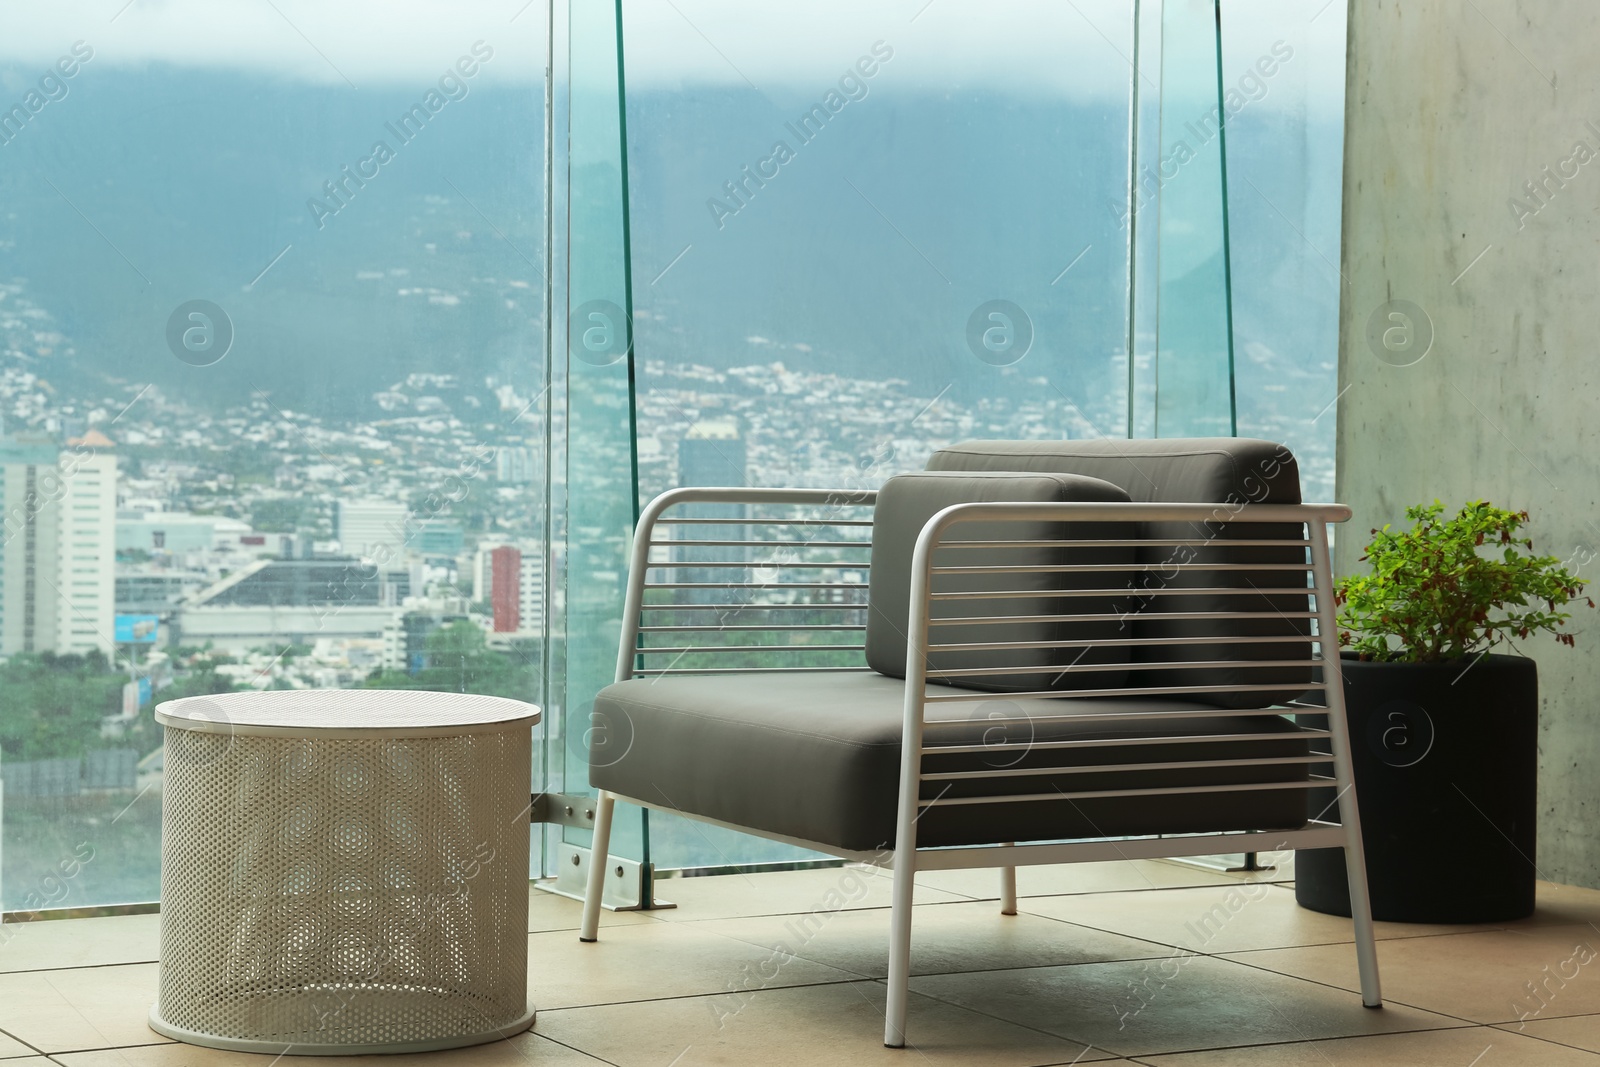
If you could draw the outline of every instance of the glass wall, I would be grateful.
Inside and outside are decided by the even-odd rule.
[[[1227,128],[1227,180],[1238,434],[1286,442],[1299,458],[1305,500],[1334,500],[1334,402],[1337,392],[1337,315],[1341,290],[1340,237],[1346,19],[1345,4],[1314,2],[1286,4],[1272,0],[1223,0],[1222,79],[1232,107]]]
[[[1235,0],[1216,0],[1020,0],[999,7],[901,0],[756,7],[723,0],[468,2],[233,5],[174,0],[163,5],[72,2],[0,12],[0,678],[9,696],[0,710],[0,906],[9,911],[154,899],[163,757],[152,704],[176,696],[268,687],[397,686],[519,695],[547,706],[540,783],[584,790],[593,693],[613,672],[627,538],[639,502],[677,484],[873,487],[960,439],[1240,433],[1286,440],[1302,456],[1307,497],[1331,497],[1344,14],[1338,5]],[[636,811],[620,817],[616,851],[670,868],[796,859],[796,850]]]
[[[546,552],[546,5],[444,2],[226,4],[173,2],[8,5],[0,15],[0,475],[6,509],[0,576],[0,781],[0,903],[8,912],[156,898],[163,751],[151,704],[178,696],[246,689],[369,685],[499,693],[537,700],[543,672]]]
[[[1126,436],[1128,234],[1120,224],[1128,177],[1133,3],[1129,0],[980,5],[835,2],[759,8],[720,0],[626,0],[627,112],[638,399],[639,492],[643,500],[676,485],[875,487],[892,474],[921,468],[935,449],[969,438]],[[659,866],[722,865],[797,856],[786,847],[651,814],[651,857]]]
[[[1342,112],[1343,14],[1318,7],[1204,0],[1011,5],[1000,11],[886,3],[821,5],[759,13],[733,3],[624,0],[639,498],[682,484],[873,486],[960,438],[1255,435],[1285,440],[1305,457],[1307,498],[1331,497],[1332,420],[1316,418],[1332,397],[1337,290],[1316,282],[1313,261],[1337,254],[1339,131],[1325,127]],[[713,865],[790,855],[782,848],[652,816],[652,857],[659,865]]]

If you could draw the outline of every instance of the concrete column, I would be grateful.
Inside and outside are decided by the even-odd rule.
[[[1344,183],[1337,496],[1356,510],[1338,543],[1336,570],[1352,573],[1369,528],[1402,521],[1405,506],[1438,498],[1451,507],[1477,497],[1532,512],[1535,550],[1569,559],[1585,579],[1600,578],[1600,131],[1600,5],[1593,0],[1350,0]],[[1538,660],[1541,690],[1539,873],[1557,881],[1600,887],[1600,613],[1582,607],[1574,619],[1577,648],[1562,648],[1549,636],[1524,642],[1520,651]]]

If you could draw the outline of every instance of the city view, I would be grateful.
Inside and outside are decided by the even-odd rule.
[[[1154,388],[1156,333],[1149,303],[1134,309],[1128,234],[1105,204],[1127,200],[1128,70],[1068,12],[1034,12],[1085,63],[1063,76],[1058,51],[985,54],[953,95],[937,73],[967,44],[961,29],[868,6],[805,32],[750,85],[722,65],[667,6],[642,6],[629,31],[634,410],[605,408],[615,425],[572,430],[560,318],[579,298],[552,264],[583,226],[545,207],[596,165],[544,142],[543,27],[483,3],[452,15],[374,29],[331,13],[324,57],[290,29],[200,8],[164,37],[160,14],[65,8],[0,40],[0,88],[20,100],[61,55],[78,58],[67,90],[0,141],[0,679],[9,685],[0,717],[0,908],[11,911],[156,899],[164,751],[152,709],[163,700],[241,690],[376,687],[491,693],[545,702],[547,785],[581,790],[581,746],[560,679],[575,603],[606,631],[623,577],[607,564],[569,574],[572,502],[596,490],[569,469],[614,477],[634,454],[639,501],[679,484],[872,488],[960,439],[1120,437],[1152,431],[1129,413]],[[1300,459],[1307,498],[1331,498],[1333,362],[1337,280],[1319,250],[1337,254],[1337,161],[1292,113],[1314,53],[1296,40],[1297,60],[1230,130],[1230,163],[1288,214],[1241,211],[1234,233],[1237,432],[1288,442]],[[709,218],[705,200],[838,82],[840,66],[877,54],[877,73],[736,217]],[[1032,345],[1020,358],[993,361],[972,345],[969,319],[996,300],[1021,310]],[[664,819],[655,840],[673,858],[720,865],[726,857]],[[197,26],[230,43],[225,58],[200,63],[179,44]],[[387,128],[443,84],[440,107],[398,139]],[[1112,0],[1084,7],[1112,35],[1128,33],[1125,5]],[[582,536],[619,551],[630,530],[621,517]],[[1247,68],[1271,43],[1242,38],[1225,64]]]

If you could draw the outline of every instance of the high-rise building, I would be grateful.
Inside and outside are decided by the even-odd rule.
[[[48,439],[0,437],[0,501],[3,505],[3,545],[0,549],[0,656],[23,652],[83,652],[98,649],[109,656],[113,650],[115,599],[115,559],[117,462],[113,442],[94,429],[61,447]]]
[[[745,444],[736,418],[727,417],[702,420],[691,425],[679,445],[678,466],[678,485],[687,487],[745,486],[747,460]]]
[[[410,532],[406,522],[408,511],[406,504],[391,501],[370,499],[357,501],[339,500],[336,505],[335,535],[344,554],[368,558],[381,546],[387,549],[390,556],[397,556],[402,552]]]
[[[476,601],[489,601],[493,617],[492,633],[536,633],[542,630],[544,622],[544,549],[540,542],[486,543],[479,546],[473,561],[473,596]]]
[[[678,486],[683,487],[738,487],[746,484],[746,447],[736,418],[717,418],[693,423],[678,446]],[[746,572],[734,566],[676,567],[671,581],[708,586],[714,586],[743,580]],[[694,546],[676,549],[676,561],[690,563],[732,563],[746,560],[745,550],[735,547]],[[697,527],[679,526],[677,536],[683,539],[734,541],[744,540],[745,527],[722,521]],[[749,517],[747,505],[724,503],[694,503],[683,506],[677,513],[686,518],[741,519]],[[714,588],[677,589],[679,603],[724,603],[734,599],[733,591]]]
[[[494,631],[500,633],[515,632],[520,629],[520,605],[522,553],[515,545],[501,545],[490,550],[491,593],[490,597]]]

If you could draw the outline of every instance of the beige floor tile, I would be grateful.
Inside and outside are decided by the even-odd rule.
[[[37,1059],[37,1053],[26,1045],[0,1032],[0,1058],[7,1059],[28,1057]],[[31,1067],[31,1065],[8,1064],[8,1067]]]
[[[1258,949],[1354,942],[1353,924],[1350,919],[1327,915],[1299,907],[1291,888],[1268,884],[1246,885],[1235,884],[1141,893],[1115,893],[1039,898],[1018,902],[1022,911],[1211,954]],[[1497,928],[1391,923],[1375,923],[1376,936],[1381,939],[1457,933]]]
[[[539,1011],[661,998],[716,994],[759,985],[786,986],[853,980],[860,976],[802,959],[777,957],[768,950],[703,928],[701,924],[653,923],[648,926],[626,926],[602,932],[598,942],[586,944],[567,932],[529,934],[529,980],[531,1001]]]
[[[1595,1052],[1600,1054],[1600,1014],[1554,1018],[1531,1017],[1519,1023],[1502,1024],[1504,1029],[1508,1031]]]
[[[1379,945],[1379,966],[1385,998],[1481,1023],[1516,1022],[1526,1013],[1551,1018],[1600,1012],[1600,933],[1586,926],[1535,926],[1516,929],[1390,940]],[[1355,956],[1346,945],[1245,952],[1228,958],[1352,990],[1358,988]],[[1536,982],[1543,987],[1543,1009],[1527,987]]]
[[[1357,995],[1208,957],[1191,955],[1152,961],[1108,963],[913,978],[912,990],[985,1014],[1034,1027],[1125,1056],[1463,1025],[1457,1021],[1403,1006],[1379,1011],[1362,1008]]]
[[[1154,1067],[1470,1067],[1595,1067],[1600,1057],[1483,1027],[1353,1038],[1140,1058],[1139,1062]]]
[[[145,1020],[157,993],[157,969],[154,963],[66,970],[0,974],[0,1000],[4,1013],[4,1028],[18,1038],[47,1053],[162,1042],[166,1040],[149,1029]]]
[[[52,1061],[46,1057],[29,1054],[27,1057],[7,1058],[6,1063],[7,1067],[52,1067]]]
[[[878,982],[761,991],[742,1000],[731,997],[690,998],[552,1012],[539,1018],[541,1032],[623,1067],[778,1064],[788,1067],[883,1064],[904,1067],[912,1064],[1009,1065],[1069,1064],[1110,1058],[1104,1053],[1069,1041],[918,997],[911,997],[907,1032],[913,1049],[891,1050],[882,1047],[885,988]]]
[[[331,1061],[291,1058],[290,1063],[332,1062],[342,1067],[530,1067],[589,1067],[603,1062],[531,1032],[505,1040],[472,1047],[419,1054],[343,1057]],[[65,1067],[270,1067],[277,1056],[225,1051],[184,1044],[165,1044],[65,1054],[54,1058]]]
[[[1279,881],[1285,876],[1279,873],[1236,874],[1210,870],[1196,865],[1164,860],[1121,860],[1106,862],[1044,865],[1018,868],[1018,896],[1039,896],[1126,891],[1214,885],[1227,885],[1261,881]],[[923,872],[918,875],[918,884],[978,899],[999,899],[999,872],[995,868]]]
[[[1522,926],[1600,924],[1600,890],[1563,885],[1541,881],[1536,884],[1536,909],[1534,915],[1527,919],[1501,925],[1516,928]]]
[[[1169,947],[1028,915],[1003,916],[994,902],[968,902],[917,906],[913,918],[912,973],[926,974],[1149,958],[1169,955]],[[777,948],[825,965],[873,978],[886,975],[890,917],[886,910],[825,912],[816,916],[772,916],[744,919],[711,920],[693,925],[768,948]]]
[[[582,902],[535,888],[530,888],[529,903],[529,933],[563,930],[577,931],[581,922]],[[655,914],[638,911],[609,911],[601,909],[601,928],[645,924],[657,921]]]
[[[679,906],[651,914],[670,922],[808,912],[833,905],[831,901],[842,898],[844,909],[889,908],[891,901],[892,872],[876,868],[850,866],[841,868],[661,879],[656,885],[657,895]],[[915,897],[917,903],[948,902],[969,899],[959,894],[942,891],[919,882]]]
[[[26,922],[9,925],[10,938],[0,949],[0,973],[49,968],[68,968],[151,962],[158,958],[160,916],[155,914]]]

